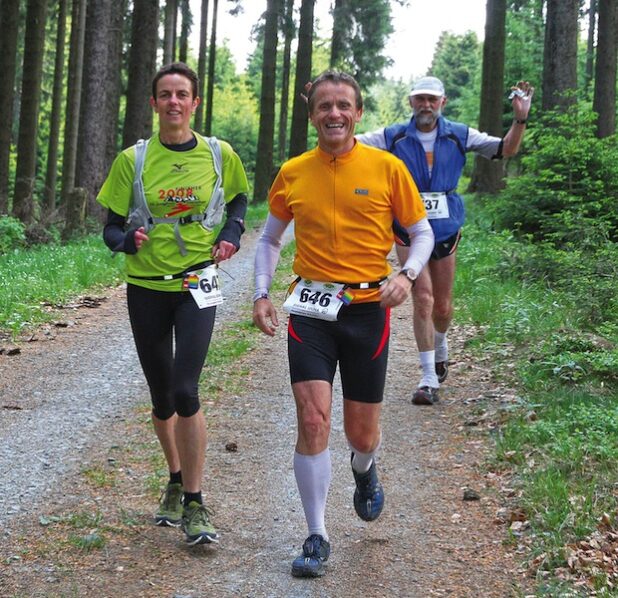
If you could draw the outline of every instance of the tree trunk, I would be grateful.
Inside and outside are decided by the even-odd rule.
[[[98,0],[94,2],[88,2],[85,40],[82,99],[80,113],[78,152],[79,159],[77,163],[75,185],[88,191],[88,214],[95,216],[102,216],[102,210],[96,205],[95,198],[106,175],[108,166],[107,156],[108,142],[113,124],[109,122],[109,107],[105,100],[109,95],[118,93],[116,78],[109,70],[110,45],[115,45],[112,29],[112,10],[115,5],[111,0]]]
[[[192,26],[192,17],[189,0],[180,0],[180,9],[182,18],[181,25],[181,31],[179,45],[179,60],[185,63],[187,62],[188,50],[188,40]]]
[[[75,176],[79,126],[79,119],[82,91],[82,83],[86,14],[86,0],[73,0],[71,23],[71,31],[66,105],[64,135],[62,181],[62,201],[66,206],[69,201],[69,195],[74,186]]]
[[[486,7],[485,41],[483,47],[483,56],[479,129],[501,138],[503,134],[503,97],[504,81],[506,0],[488,0]],[[475,192],[496,193],[504,187],[504,163],[500,160],[488,160],[480,156],[476,156],[474,170],[468,190]]]
[[[281,84],[281,91],[279,121],[278,146],[278,160],[281,164],[285,159],[287,140],[288,116],[289,92],[290,67],[291,59],[291,44],[295,34],[295,27],[293,17],[294,0],[286,0],[283,31],[285,40],[284,45]]]
[[[547,0],[547,7],[543,71],[543,90],[542,109],[546,111],[556,108],[563,111],[576,102],[575,92],[577,85],[577,53],[579,0]]]
[[[2,34],[0,38],[0,87],[3,91],[0,95],[0,215],[8,214],[9,208],[9,169],[13,124],[13,104],[15,97],[15,81],[19,16],[19,0],[2,0],[0,7],[0,30]]]
[[[88,193],[85,189],[78,187],[73,187],[69,193],[66,201],[65,218],[65,225],[62,232],[62,240],[66,242],[75,237],[84,233],[85,227],[86,208],[88,197]]]
[[[204,99],[204,87],[206,72],[207,31],[208,25],[208,12],[209,0],[202,0],[201,10],[200,34],[198,64],[198,96]],[[194,125],[195,130],[201,133],[203,132],[204,112],[204,102],[200,102],[195,112]]]
[[[174,62],[175,56],[176,33],[177,13],[177,0],[167,0],[165,5],[164,28],[163,51],[163,64],[169,64]]]
[[[277,0],[267,0],[267,6],[265,14],[264,39],[261,85],[260,110],[260,118],[255,172],[253,204],[266,200],[271,181],[273,164],[273,154],[275,111],[275,91],[277,48]]]
[[[61,107],[63,96],[64,61],[65,47],[67,0],[58,0],[58,18],[53,89],[52,106],[48,144],[46,176],[44,194],[44,206],[46,214],[51,215],[55,209],[56,199],[56,188],[58,164],[58,150],[61,115]]]
[[[598,113],[597,130],[596,134],[599,139],[612,135],[616,132],[616,88],[617,66],[617,54],[618,42],[616,29],[618,25],[618,4],[616,0],[599,0],[598,38],[595,79],[593,106],[594,111]]]
[[[148,101],[151,94],[150,84],[155,72],[156,64],[156,55],[158,44],[158,29],[159,21],[158,0],[134,0],[131,40],[128,71],[127,94],[122,146],[124,148],[134,144],[139,138],[146,138],[150,136],[152,131],[152,111]]]
[[[106,173],[119,150],[119,121],[120,99],[122,95],[122,78],[124,35],[124,25],[127,9],[128,0],[115,0],[111,14],[110,26],[109,47],[107,59],[107,65],[110,81],[110,92],[105,96],[106,117],[108,121],[107,134],[105,149],[105,168]],[[101,211],[100,205],[94,201],[94,196],[89,206],[89,214]]]
[[[594,44],[596,29],[597,0],[590,0],[590,6],[588,12],[588,29],[585,74],[584,90],[587,96],[594,72]]]
[[[217,22],[218,4],[218,0],[213,0],[212,24],[209,50],[208,79],[206,106],[205,134],[211,136],[212,126],[213,105],[215,72],[216,50]]]
[[[348,44],[347,39],[350,34],[350,27],[351,23],[350,14],[350,8],[347,0],[335,0],[334,6],[332,10],[333,20],[330,61],[329,65],[331,69],[340,69],[344,60]]]
[[[313,31],[314,11],[315,0],[302,0],[300,14],[299,35],[294,95],[289,157],[293,157],[302,153],[307,150],[307,135],[308,117],[307,104],[303,97],[306,83],[311,80]]]
[[[47,0],[29,0],[27,6],[26,27],[24,45],[24,56],[19,128],[13,209],[13,214],[27,225],[33,223],[35,214],[35,206],[33,194],[36,171],[36,158],[38,117],[39,113],[47,6]]]

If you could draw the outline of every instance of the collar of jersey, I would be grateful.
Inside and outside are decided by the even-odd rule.
[[[318,146],[316,148],[316,154],[322,162],[327,163],[331,163],[336,159],[337,163],[341,164],[349,161],[353,159],[357,151],[359,144],[355,139],[354,142],[354,146],[349,152],[335,156],[323,150]]]

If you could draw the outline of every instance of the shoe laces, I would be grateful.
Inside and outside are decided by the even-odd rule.
[[[379,481],[375,472],[375,465],[372,461],[372,464],[367,472],[356,474],[356,478],[357,486],[361,495],[373,495],[377,489],[379,484]]]
[[[303,555],[306,557],[324,558],[322,546],[325,541],[320,535],[316,534],[311,534],[305,541],[303,545]]]
[[[163,508],[167,510],[171,510],[176,504],[178,502],[182,503],[182,497],[183,491],[181,486],[176,487],[168,484],[161,494],[159,501]]]
[[[211,525],[210,518],[214,516],[214,511],[203,504],[197,506],[190,509],[188,517],[189,523],[191,525],[198,523],[208,526]]]

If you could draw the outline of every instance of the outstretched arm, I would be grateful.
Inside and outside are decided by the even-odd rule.
[[[516,86],[512,87],[512,103],[514,114],[514,118],[511,127],[503,139],[502,156],[509,157],[516,155],[519,150],[524,134],[527,120],[531,105],[531,101],[534,93],[534,88],[526,81],[519,81]]]

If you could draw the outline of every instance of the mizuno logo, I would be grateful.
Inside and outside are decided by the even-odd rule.
[[[184,166],[187,164],[185,163],[176,163],[172,164],[173,167],[172,172],[183,172],[185,171]]]

